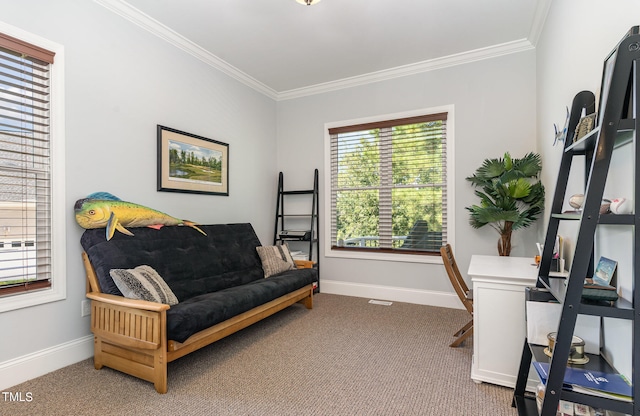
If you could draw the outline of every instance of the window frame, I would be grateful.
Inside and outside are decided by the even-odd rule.
[[[65,205],[65,159],[64,88],[64,47],[57,43],[7,24],[0,22],[0,32],[12,37],[55,53],[55,63],[50,66],[49,134],[50,144],[51,232],[51,286],[45,289],[20,292],[0,297],[0,313],[66,299],[66,221],[67,211]]]
[[[324,247],[325,257],[331,257],[353,259],[390,261],[416,263],[443,263],[438,253],[392,252],[373,250],[350,250],[338,247],[334,247],[328,236],[331,236],[332,211],[331,206],[331,140],[329,129],[362,124],[382,122],[387,120],[400,119],[442,113],[447,113],[447,139],[446,161],[447,177],[446,181],[447,191],[447,200],[446,205],[443,209],[447,216],[447,242],[455,246],[455,168],[454,163],[455,145],[455,116],[454,105],[440,106],[397,113],[325,123],[324,128],[324,189],[323,193],[324,201],[324,212],[323,216],[324,222]]]

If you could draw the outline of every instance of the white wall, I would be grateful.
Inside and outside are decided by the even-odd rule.
[[[538,147],[549,169],[545,170],[543,180],[550,196],[553,189],[561,155],[560,147],[552,147],[553,135],[553,123],[564,124],[565,106],[570,106],[575,94],[582,90],[589,90],[595,93],[598,103],[603,60],[629,28],[640,23],[640,2],[629,0],[607,2],[592,0],[555,0],[552,4],[541,36],[537,46],[537,75]],[[597,247],[596,260],[600,254],[619,260],[619,283],[627,294],[630,283],[630,232],[620,232],[619,227],[600,227],[599,236],[609,240]],[[609,319],[605,321],[604,332],[605,336],[604,347],[616,367],[627,376],[631,375],[630,349],[632,332],[630,322]],[[631,161],[628,155],[622,154],[612,163],[613,169],[610,176],[619,183],[631,183],[627,179]],[[611,198],[628,191],[623,188],[607,186],[605,197]],[[583,191],[578,174],[571,184],[568,194]],[[569,246],[572,250],[574,241],[569,238]],[[571,234],[572,228],[565,227],[566,233]]]
[[[71,363],[92,355],[92,340],[89,336],[89,317],[80,318],[80,303],[84,298],[85,284],[79,241],[82,230],[73,219],[73,205],[76,200],[96,191],[108,191],[123,199],[155,208],[175,216],[203,223],[252,222],[263,242],[271,241],[276,184],[276,105],[274,101],[223,74],[91,1],[56,0],[26,0],[18,2],[3,2],[1,21],[63,45],[66,53],[65,93],[66,97],[66,201],[68,216],[66,235],[67,300],[0,314],[0,390],[15,383],[17,373],[29,374],[23,365],[36,355],[57,354],[60,345],[79,344]],[[229,197],[156,192],[156,127],[157,123],[229,144],[230,166]]]
[[[488,227],[476,230],[468,226],[468,214],[464,207],[479,202],[465,178],[473,173],[485,158],[501,157],[508,150],[515,158],[536,150],[535,139],[535,51],[529,50],[523,52],[332,92],[278,102],[278,169],[284,171],[285,179],[293,189],[308,186],[312,168],[320,168],[321,216],[321,232],[326,219],[323,207],[327,189],[324,179],[324,124],[334,122],[448,105],[455,106],[455,231],[453,246],[460,269],[466,272],[472,254],[497,254],[497,233]],[[408,299],[412,301],[437,304],[439,299],[448,302],[455,298],[442,264],[427,264],[341,259],[326,256],[321,246],[321,281],[325,282],[324,288],[366,297],[375,295],[379,297]],[[514,246],[512,255],[534,256],[537,231],[536,226],[514,233]]]

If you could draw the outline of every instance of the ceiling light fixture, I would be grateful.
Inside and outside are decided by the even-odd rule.
[[[296,2],[297,2],[304,5],[311,6],[309,5],[314,5],[320,2],[322,0],[296,0]]]

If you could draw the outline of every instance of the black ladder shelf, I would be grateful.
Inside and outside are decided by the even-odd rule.
[[[599,112],[600,121],[596,128],[576,142],[570,140],[584,110],[587,115],[595,112],[595,95],[588,91],[581,91],[573,100],[564,147],[540,266],[537,286],[563,305],[553,355],[550,360],[543,352],[544,346],[531,345],[525,340],[513,400],[519,415],[539,415],[534,397],[525,391],[530,367],[532,360],[551,363],[541,412],[541,416],[555,416],[560,399],[635,416],[640,416],[640,385],[636,379],[640,374],[640,316],[636,315],[635,306],[640,304],[640,170],[640,143],[636,142],[640,109],[637,98],[640,93],[640,40],[639,27],[631,28],[605,61]],[[563,388],[564,375],[569,357],[576,320],[579,314],[630,320],[633,328],[632,365],[632,402],[583,394]],[[582,302],[582,291],[585,277],[593,275],[594,243],[598,224],[629,226],[633,229],[633,294],[631,300],[619,299],[613,306]],[[613,151],[624,146],[625,151],[634,150],[634,215],[599,214]],[[580,221],[573,260],[567,280],[549,276],[554,244],[560,221]],[[584,156],[586,182],[583,209],[578,213],[561,213],[574,156]],[[583,368],[608,372],[615,372],[603,356],[588,354],[590,361]]]
[[[301,244],[308,243],[308,252],[307,259],[314,262],[314,266],[318,271],[318,280],[316,292],[320,291],[319,266],[319,206],[318,169],[314,170],[313,189],[297,190],[284,190],[283,172],[279,173],[277,202],[276,209],[274,235],[274,245],[286,243]],[[285,200],[288,200],[287,196],[311,196],[311,204],[309,211],[290,213],[285,213]],[[292,223],[297,226],[308,219],[308,228],[293,230],[288,228]],[[296,207],[300,206],[296,203]]]

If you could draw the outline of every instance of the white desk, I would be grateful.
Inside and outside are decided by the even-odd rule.
[[[486,382],[513,388],[515,385],[526,334],[525,296],[524,291],[525,287],[535,286],[538,273],[533,257],[509,257],[473,255],[469,266],[468,273],[472,280],[474,301],[474,323],[473,344],[474,348],[471,377],[476,382]]]

